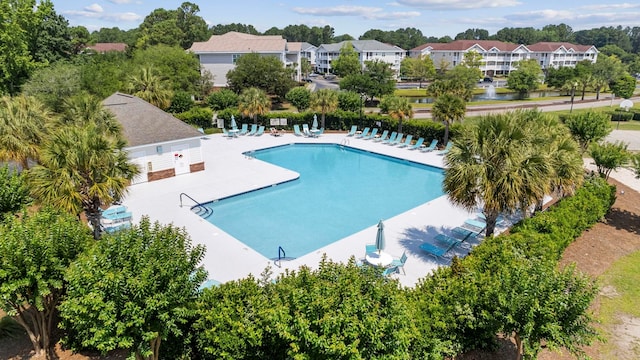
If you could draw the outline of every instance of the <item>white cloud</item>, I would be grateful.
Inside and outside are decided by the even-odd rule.
[[[589,10],[606,10],[625,9],[629,9],[640,8],[640,4],[621,3],[619,4],[600,4],[588,5],[580,6],[580,9]]]
[[[95,3],[89,6],[85,7],[84,10],[89,12],[102,13],[103,11],[103,9],[99,4]]]
[[[368,15],[372,13],[380,12],[384,9],[375,7],[351,6],[336,6],[332,7],[328,7],[308,8],[296,7],[291,10],[299,14],[309,15],[326,16],[364,16]]]
[[[80,17],[96,19],[100,19],[108,21],[117,22],[132,22],[137,21],[142,19],[143,17],[137,14],[132,12],[116,13],[109,13],[90,11],[85,10],[81,11],[71,10],[62,12],[62,14],[72,17]]]
[[[363,16],[366,18],[378,20],[388,20],[405,19],[419,17],[422,13],[415,11],[408,11],[410,12],[405,12],[377,13]]]
[[[133,0],[108,0],[109,2],[117,4],[128,4],[133,2]]]
[[[461,10],[483,8],[492,8],[518,6],[522,2],[515,0],[478,0],[474,1],[464,0],[396,0],[396,2],[402,5],[410,7],[415,7],[428,9],[449,10]]]

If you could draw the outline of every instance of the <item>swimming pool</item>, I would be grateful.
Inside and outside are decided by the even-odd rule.
[[[279,245],[285,250],[287,257],[299,257],[376,224],[381,219],[387,219],[443,195],[442,186],[443,170],[438,168],[334,144],[292,144],[253,152],[252,157],[296,172],[301,175],[296,180],[204,204],[214,212],[207,220],[266,257],[271,258],[277,257]]]

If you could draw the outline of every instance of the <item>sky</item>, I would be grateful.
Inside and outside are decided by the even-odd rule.
[[[625,2],[602,0],[389,0],[342,0],[321,0],[317,1],[301,0],[191,0],[201,8],[199,15],[210,25],[237,23],[252,25],[259,31],[263,32],[274,26],[281,29],[289,25],[323,26],[328,25],[334,28],[334,35],[348,34],[357,38],[369,29],[379,29],[385,31],[411,27],[421,30],[423,35],[441,37],[446,35],[453,36],[470,28],[478,28],[488,30],[491,36],[504,27],[532,27],[540,30],[544,25],[564,23],[572,27],[574,31],[589,29],[605,26],[640,26],[640,2],[636,0]],[[71,26],[81,25],[92,31],[105,27],[118,27],[125,30],[137,27],[149,13],[158,8],[173,10],[178,8],[184,1],[158,0],[52,0],[56,11],[69,20]]]

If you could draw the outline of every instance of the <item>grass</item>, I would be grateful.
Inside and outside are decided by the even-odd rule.
[[[640,306],[638,306],[638,299],[640,299],[640,250],[625,257],[613,264],[601,278],[601,287],[608,286],[612,286],[618,294],[618,296],[607,297],[603,296],[601,301],[600,312],[600,321],[605,328],[612,330],[615,326],[620,325],[619,315],[626,315],[631,317],[640,318]],[[609,341],[605,346],[606,351],[613,351],[614,347],[611,337],[618,336],[618,334],[608,333]],[[633,349],[635,355],[640,359],[640,344],[636,343]]]

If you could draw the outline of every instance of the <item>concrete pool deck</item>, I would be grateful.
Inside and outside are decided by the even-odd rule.
[[[365,244],[375,243],[377,223],[365,229],[299,258],[281,262],[281,268],[275,265],[273,259],[266,258],[194,213],[189,209],[194,203],[186,197],[182,198],[184,206],[180,206],[181,192],[201,203],[207,202],[289,180],[298,176],[295,172],[243,155],[247,151],[291,143],[336,143],[438,167],[442,167],[443,156],[435,152],[425,153],[346,136],[342,134],[325,134],[319,138],[304,138],[288,133],[283,136],[276,137],[265,134],[259,137],[245,136],[230,139],[218,134],[205,136],[201,143],[206,170],[158,181],[133,185],[123,203],[133,212],[135,222],[145,214],[153,221],[185,228],[191,237],[193,244],[204,244],[207,249],[202,265],[209,273],[209,278],[222,282],[243,278],[250,274],[258,278],[267,266],[271,267],[273,278],[287,269],[295,270],[304,265],[315,268],[325,253],[328,259],[338,262],[346,262],[352,255],[358,260],[364,258]],[[392,274],[405,286],[413,286],[437,267],[449,264],[445,260],[435,259],[419,249],[419,245],[432,239],[439,232],[446,232],[476,215],[451,205],[444,195],[436,199],[393,217],[385,220],[386,252],[398,258],[406,251],[408,258],[405,267],[406,274]],[[457,247],[452,250],[452,254],[464,255],[470,250]],[[279,249],[273,249],[273,258],[277,258]]]

